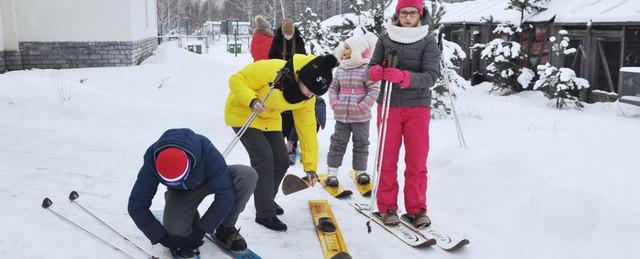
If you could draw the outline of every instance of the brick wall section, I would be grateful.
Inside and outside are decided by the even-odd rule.
[[[22,63],[22,59],[19,51],[5,51],[4,54],[4,58],[5,66],[7,71],[16,70],[22,70],[23,68]]]
[[[20,54],[16,53],[10,57],[5,53],[5,58],[7,61],[7,70],[15,70],[35,68],[48,69],[80,68],[89,67],[108,67],[137,65],[152,54],[157,47],[157,38],[153,37],[133,42],[129,41],[99,42],[19,42]],[[12,62],[10,67],[9,61]]]
[[[133,42],[132,56],[133,64],[138,65],[147,58],[152,55],[153,51],[157,48],[158,44],[158,39],[154,37],[149,38]]]
[[[6,67],[5,62],[4,51],[0,51],[0,73],[2,73],[6,72]]]

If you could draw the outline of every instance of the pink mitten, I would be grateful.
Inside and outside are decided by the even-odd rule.
[[[398,83],[402,89],[407,88],[410,84],[410,74],[408,71],[395,68],[385,68],[383,74],[383,80],[394,83]]]
[[[335,107],[337,105],[338,101],[338,99],[332,99],[331,98],[330,103],[331,108]]]
[[[370,67],[368,72],[368,76],[371,81],[376,82],[377,82],[383,79],[383,72],[384,70],[382,66],[378,65],[373,65],[375,66]]]
[[[410,74],[408,71],[395,68],[385,68],[383,74],[383,79],[386,81],[394,83],[398,83],[402,89],[407,88],[410,84]]]

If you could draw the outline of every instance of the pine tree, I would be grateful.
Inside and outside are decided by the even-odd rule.
[[[473,48],[483,48],[481,54],[481,58],[493,62],[487,68],[487,75],[491,81],[496,85],[491,91],[502,90],[505,95],[521,91],[528,86],[535,75],[533,71],[520,65],[522,60],[527,56],[521,52],[521,44],[504,38],[510,38],[515,32],[515,28],[512,24],[506,23],[500,23],[493,32],[499,37],[486,44],[478,44]]]
[[[300,31],[301,35],[305,42],[306,47],[311,54],[318,55],[329,53],[339,44],[338,37],[327,29],[322,27],[320,18],[318,16],[311,8],[307,7],[304,12],[300,14],[297,20],[296,25]]]
[[[446,12],[443,3],[442,5],[442,0],[431,0],[431,4],[428,8],[428,10],[430,14],[431,22],[432,20],[431,25],[429,29],[431,33],[432,32],[438,30],[441,28],[441,23],[440,23],[442,18]]]
[[[455,70],[460,68],[453,63],[460,62],[466,58],[466,54],[459,45],[453,42],[447,41],[441,36],[440,31],[443,27],[440,21],[446,12],[441,0],[432,0],[430,5],[426,5],[432,22],[428,30],[437,38],[442,49],[442,56],[444,67],[441,67],[441,73],[435,85],[431,89],[432,109],[431,118],[443,118],[451,113],[451,108],[446,105],[445,100],[449,94],[454,94],[449,92],[449,87],[458,87],[464,89],[466,82]]]
[[[582,78],[577,77],[575,73],[572,69],[562,67],[558,68],[548,63],[546,64],[537,66],[539,78],[534,85],[533,90],[542,90],[549,99],[555,99],[555,107],[559,109],[568,106],[568,102],[573,102],[578,108],[582,108],[583,106],[579,99],[570,93],[590,87],[589,82]],[[576,53],[576,48],[568,48],[570,40],[565,30],[560,30],[558,37],[553,36],[548,40],[552,42],[552,50],[558,61],[558,64],[564,64],[564,60],[565,56]],[[560,42],[557,38],[561,38]]]
[[[546,3],[550,0],[510,0],[508,4],[507,10],[514,10],[519,11],[521,15],[520,20],[520,27],[524,20],[524,14],[527,13],[538,12],[546,9]]]
[[[359,16],[364,16],[367,21],[363,27],[368,31],[373,32],[377,36],[381,35],[384,31],[384,26],[385,21],[384,16],[384,10],[390,6],[393,0],[374,0],[368,1],[354,0],[350,0],[351,4],[351,8],[354,13]]]

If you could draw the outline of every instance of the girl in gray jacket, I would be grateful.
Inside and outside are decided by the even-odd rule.
[[[378,41],[370,63],[369,78],[374,81],[384,80],[393,83],[388,114],[386,121],[386,138],[384,143],[379,143],[381,164],[380,175],[377,191],[377,206],[385,224],[394,225],[399,224],[397,199],[399,190],[397,176],[399,150],[404,141],[405,156],[404,189],[405,208],[414,225],[421,227],[427,226],[431,223],[427,215],[426,193],[427,189],[427,158],[429,147],[429,132],[431,93],[430,89],[435,83],[439,74],[440,54],[435,37],[429,34],[429,15],[421,0],[398,0],[392,23],[387,25],[387,33],[382,35]],[[397,67],[383,67],[384,59],[391,53],[397,53]],[[378,98],[378,128],[380,132],[382,98],[384,94],[384,87]]]

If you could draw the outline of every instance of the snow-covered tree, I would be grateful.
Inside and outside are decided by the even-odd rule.
[[[506,9],[509,10],[509,9],[518,11],[521,15],[520,20],[520,26],[524,21],[524,14],[527,13],[538,12],[546,9],[546,5],[549,0],[510,0]]]
[[[531,82],[535,75],[533,71],[521,65],[521,61],[526,58],[525,54],[521,52],[521,45],[514,41],[506,40],[501,38],[497,38],[486,44],[478,44],[473,48],[482,48],[481,58],[493,62],[487,66],[487,76],[496,85],[491,91],[502,90],[505,95],[520,91],[527,87]],[[498,25],[493,32],[496,34],[510,36],[514,34],[514,25],[503,23]]]
[[[543,91],[548,98],[552,99],[556,99],[555,108],[562,108],[567,106],[569,102],[573,102],[579,108],[584,107],[576,96],[571,95],[571,91],[575,91],[587,88],[590,86],[588,81],[582,78],[577,77],[575,72],[571,69],[562,67],[558,68],[548,63],[537,67],[539,78],[534,84],[533,89]],[[559,64],[564,64],[564,56],[576,53],[576,48],[569,48],[569,44],[570,40],[566,31],[562,30],[559,33],[560,41],[554,36],[549,39],[552,43],[552,50],[553,54],[557,59]]]
[[[443,42],[442,59],[444,67],[441,67],[441,74],[436,83],[431,89],[432,109],[431,118],[442,118],[451,113],[451,109],[444,100],[450,95],[455,96],[455,92],[448,92],[456,87],[464,90],[467,85],[467,81],[456,72],[459,67],[455,64],[460,62],[466,58],[466,54],[459,45],[453,42],[442,39]]]
[[[305,42],[306,47],[310,54],[319,55],[329,53],[339,44],[339,38],[333,33],[328,30],[329,29],[321,27],[321,19],[309,6],[304,12],[300,14],[295,24],[301,32],[301,35]]]
[[[446,12],[443,3],[442,5],[442,0],[431,0],[431,5],[425,5],[427,8],[431,17],[431,25],[429,28],[430,32],[432,32],[436,30],[440,30],[442,24],[440,22],[442,18]]]
[[[385,21],[384,16],[384,10],[390,6],[393,0],[371,0],[367,1],[357,0],[350,0],[351,4],[351,8],[356,15],[361,16],[361,15],[366,17],[373,22],[365,24],[365,28],[369,31],[374,33],[377,36],[381,35],[384,31],[384,26]]]

